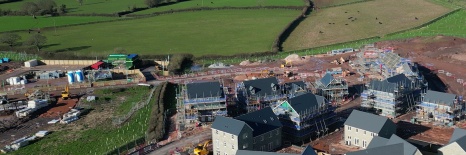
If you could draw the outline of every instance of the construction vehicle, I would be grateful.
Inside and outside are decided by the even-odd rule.
[[[207,141],[203,144],[199,144],[194,150],[194,154],[197,155],[207,155],[209,154],[209,150],[207,150],[208,145],[213,141],[209,140]]]
[[[285,71],[283,75],[285,77],[292,77],[293,76],[293,72],[291,71]]]
[[[285,62],[281,64],[281,68],[290,67],[292,67],[292,61],[290,60],[285,60]]]
[[[29,100],[42,99],[50,99],[50,95],[49,94],[44,92],[40,90],[35,90],[31,93],[25,93],[25,97]]]
[[[66,100],[70,97],[69,90],[69,85],[66,85],[65,88],[65,90],[61,92],[61,95],[62,99]]]

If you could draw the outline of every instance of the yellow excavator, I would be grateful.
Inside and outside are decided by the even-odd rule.
[[[290,60],[285,60],[285,62],[281,64],[281,66],[279,67],[283,68],[288,67],[292,67],[292,61]]]
[[[66,85],[65,90],[61,92],[61,95],[62,99],[67,100],[70,96],[69,91],[69,87],[70,86]]]
[[[213,141],[209,140],[207,141],[203,144],[199,144],[194,150],[194,155],[208,155],[210,153],[209,150],[207,150],[208,145]]]

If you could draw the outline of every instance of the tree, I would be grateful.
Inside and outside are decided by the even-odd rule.
[[[77,0],[77,1],[80,5],[81,7],[83,4],[83,0]]]
[[[193,55],[191,54],[174,54],[171,58],[169,65],[167,67],[168,70],[174,73],[182,73],[183,71],[191,66],[193,61],[192,62]]]
[[[62,6],[61,4],[58,10],[58,13],[61,14],[67,13],[66,12],[66,5],[62,4]]]
[[[162,0],[146,0],[144,1],[146,5],[150,8],[156,7],[162,3],[164,1]]]
[[[13,33],[5,33],[0,36],[0,42],[3,43],[7,44],[11,47],[15,45],[20,39],[21,41],[21,37],[17,34]]]
[[[51,14],[56,13],[57,9],[55,8],[57,7],[56,3],[52,0],[38,0],[37,3],[36,3],[39,8],[42,15],[45,14]]]
[[[38,5],[32,2],[25,2],[24,4],[23,2],[22,9],[21,8],[22,12],[27,13],[29,15],[35,16],[38,11],[39,11],[39,7],[37,6]]]
[[[40,50],[47,41],[47,38],[44,36],[40,34],[35,34],[31,36],[26,43],[26,45],[31,45],[36,47],[39,52]]]

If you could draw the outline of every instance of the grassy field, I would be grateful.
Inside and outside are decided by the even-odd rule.
[[[130,10],[127,8],[135,6],[138,7],[146,7],[143,0],[95,0],[89,1],[91,0],[83,0],[83,4],[82,6],[75,0],[55,0],[57,6],[64,4],[66,5],[70,14],[80,14],[84,13],[88,14],[93,13],[106,14],[110,14],[118,12]],[[20,10],[24,2],[34,2],[37,0],[23,0],[21,1],[3,4],[0,5],[0,9],[5,10],[9,9],[12,10]]]
[[[10,31],[15,30],[19,30],[36,29],[40,28],[58,26],[74,24],[86,23],[90,22],[110,20],[117,19],[116,17],[81,17],[69,16],[53,17],[49,17],[41,16],[36,18],[38,19],[35,19],[29,16],[1,16],[0,19],[0,23],[6,23],[4,24],[0,24],[0,32]]]
[[[288,39],[283,44],[285,50],[294,50],[320,46],[360,39],[369,37],[378,36],[405,29],[419,25],[443,14],[449,11],[450,9],[422,0],[406,0],[402,1],[396,0],[377,0],[372,1],[319,10],[312,13],[293,31]],[[415,19],[417,16],[418,20]]]
[[[238,53],[259,52],[270,50],[274,39],[285,26],[301,12],[297,10],[262,10],[244,10],[240,11],[234,10],[207,11],[183,13],[131,20],[76,26],[61,28],[57,28],[56,33],[52,30],[40,32],[48,38],[48,46],[45,50],[53,51],[62,49],[71,48],[76,51],[70,51],[70,54],[83,55],[106,55],[112,53],[114,48],[121,47],[132,53],[147,54],[190,53],[195,55],[212,54],[230,55]],[[30,34],[22,33],[23,39],[28,38]]]
[[[147,130],[147,126],[152,104],[150,104],[136,112],[130,120],[129,122],[118,128],[114,127],[111,123],[111,117],[107,116],[112,114],[104,112],[112,111],[106,104],[112,104],[110,103],[98,104],[93,105],[94,110],[84,117],[77,121],[67,125],[56,125],[57,130],[46,137],[32,144],[11,153],[13,154],[24,155],[33,155],[38,154],[42,155],[61,154],[68,154],[72,155],[85,154],[104,154],[131,141],[144,135]],[[112,99],[116,99],[122,96],[135,99],[139,96],[131,95],[127,95],[126,92],[121,92],[117,93],[112,93]],[[131,90],[142,94],[147,93],[149,88],[143,86],[144,89],[135,88]],[[98,117],[99,119],[93,117]]]
[[[365,1],[363,0],[313,0],[314,4],[315,7],[319,8],[331,6],[346,4],[356,2]]]
[[[144,97],[149,95],[146,87],[132,87],[123,91],[124,95],[120,92],[115,92],[110,89],[98,90],[95,93],[99,98],[103,98],[102,102],[123,102],[118,105],[114,114],[114,115],[119,116],[127,114],[130,110],[132,106],[139,102]],[[132,97],[127,97],[127,96],[131,96]]]
[[[229,6],[234,7],[257,6],[301,6],[305,5],[304,1],[302,0],[188,0],[190,1],[185,1],[173,4],[145,10],[136,12],[132,14],[149,14],[151,13],[164,11],[182,9],[188,8],[209,7],[220,7]]]

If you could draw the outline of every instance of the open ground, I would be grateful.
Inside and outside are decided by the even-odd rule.
[[[412,0],[408,1],[388,0],[375,0],[366,2],[319,10],[315,11],[302,22],[299,25],[291,34],[289,38],[283,44],[284,50],[293,50],[302,49],[342,42],[377,36],[381,36],[390,33],[420,25],[441,15],[451,10],[446,8],[424,0]]]
[[[290,20],[294,19],[301,12],[297,10],[286,10],[278,9],[276,10],[262,9],[260,10],[241,10],[243,11],[231,10],[205,11],[174,14],[147,18],[94,24],[57,28],[56,32],[52,29],[40,33],[48,38],[47,44],[52,45],[45,48],[43,50],[54,51],[78,46],[87,48],[78,48],[69,54],[82,55],[87,55],[91,53],[95,56],[104,56],[108,54],[114,53],[113,49],[120,46],[130,52],[147,55],[182,53],[190,53],[197,56],[208,54],[231,55],[236,53],[259,52],[267,51],[271,49],[274,39]],[[20,34],[25,38],[28,38],[30,34],[24,32]]]

